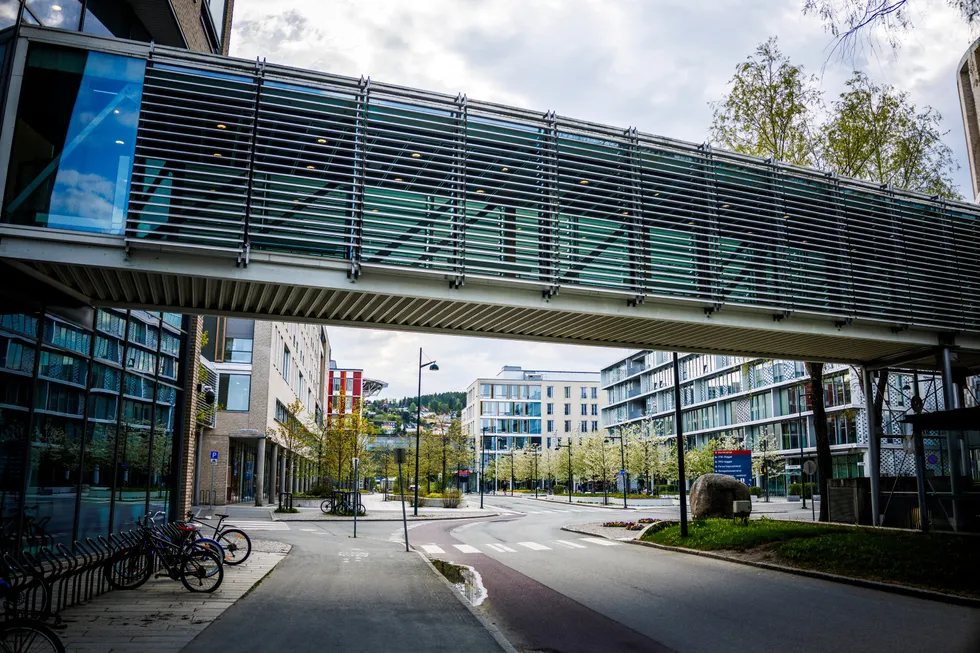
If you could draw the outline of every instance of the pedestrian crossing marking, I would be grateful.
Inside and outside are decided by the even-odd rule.
[[[532,550],[538,550],[536,551],[545,550],[551,550],[551,548],[535,542],[518,542],[518,544]]]
[[[583,549],[586,548],[584,545],[569,541],[565,540],[558,540],[557,542],[571,548]]]
[[[286,531],[290,530],[289,525],[283,522],[261,521],[237,520],[239,521],[229,521],[225,523],[225,527],[235,527],[240,528],[246,531]]]
[[[481,553],[480,550],[473,546],[464,544],[454,544],[453,546],[461,552],[464,553]]]
[[[601,538],[596,538],[578,538],[582,541],[588,542],[604,546],[614,546],[620,544],[620,542],[612,541]]]
[[[502,544],[491,543],[487,543],[487,546],[498,552],[505,553],[511,552],[516,552],[516,550]]]
[[[421,547],[426,553],[433,554],[441,554],[446,552],[443,549],[436,545],[432,544],[425,545],[421,545]]]

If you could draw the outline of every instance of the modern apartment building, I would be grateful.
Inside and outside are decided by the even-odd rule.
[[[0,551],[61,544],[133,527],[136,517],[154,509],[177,513],[189,504],[196,403],[189,398],[196,383],[199,319],[172,313],[97,308],[60,289],[39,282],[15,266],[0,265],[0,377],[0,512],[3,516]],[[132,161],[134,144],[116,134],[135,119],[127,58],[35,42],[20,52],[16,47],[22,27],[52,28],[51,35],[82,32],[109,38],[151,41],[208,53],[227,53],[234,0],[62,1],[7,0],[0,3],[0,97],[11,84],[19,85],[18,106],[0,106],[0,130],[11,138],[0,221],[61,229],[92,233],[125,220],[119,187],[113,192],[118,170]],[[91,165],[82,181],[100,194],[98,203],[78,200],[81,161]],[[25,60],[24,76],[11,77],[10,69],[17,56]]]
[[[600,376],[599,372],[525,370],[520,366],[507,365],[494,377],[478,378],[468,386],[466,404],[463,413],[462,428],[483,452],[485,466],[497,455],[531,446],[542,448],[553,448],[560,438],[599,432],[602,428],[600,414],[605,404],[605,397],[599,390]]]
[[[810,401],[806,388],[808,377],[803,363],[714,355],[682,354],[679,360],[685,441],[688,446],[701,446],[714,438],[731,437],[742,446],[760,454],[763,440],[767,440],[767,455],[783,459],[789,477],[770,477],[771,490],[783,490],[787,482],[797,481],[802,445],[804,457],[809,458],[815,452]],[[674,435],[674,378],[671,352],[639,351],[603,369],[601,386],[608,403],[602,414],[602,426],[615,430],[627,425],[640,425],[644,433],[656,436]],[[824,380],[828,422],[835,477],[863,476],[867,461],[868,437],[864,395],[857,370],[845,365],[825,365]]]
[[[290,488],[285,488],[288,443],[279,432],[289,418],[288,407],[298,400],[301,407],[298,416],[301,422],[324,419],[330,345],[325,326],[317,325],[216,317],[204,317],[204,326],[207,342],[200,353],[217,374],[217,409],[213,426],[204,428],[197,444],[196,500],[200,503],[275,502],[278,492],[300,491],[310,485],[313,469],[310,453],[294,445],[295,467]],[[217,452],[217,464],[210,463],[213,452]]]

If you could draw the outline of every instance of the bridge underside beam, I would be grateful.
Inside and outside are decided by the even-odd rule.
[[[776,321],[771,313],[726,307],[714,313],[700,305],[649,301],[629,306],[628,298],[565,290],[546,300],[539,284],[473,279],[454,289],[445,275],[404,274],[401,270],[365,266],[355,284],[348,279],[346,266],[337,262],[287,255],[261,254],[246,267],[236,267],[234,260],[190,254],[136,250],[129,253],[101,238],[39,239],[7,234],[0,241],[0,256],[20,269],[64,292],[98,305],[323,323],[339,325],[615,347],[643,348],[858,363],[899,357],[940,345],[937,333],[913,330],[896,332],[885,325],[836,323],[828,319],[796,314]],[[962,346],[980,351],[980,342],[957,342]]]

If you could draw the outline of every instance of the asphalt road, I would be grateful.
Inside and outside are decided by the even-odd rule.
[[[409,534],[413,547],[428,556],[471,566],[479,573],[487,598],[475,610],[498,628],[519,651],[561,653],[776,651],[786,652],[857,651],[972,653],[980,651],[980,611],[693,556],[598,540],[561,530],[561,526],[641,516],[648,513],[546,503],[529,499],[494,496],[485,500],[508,513],[492,519],[411,523]],[[291,543],[295,549],[260,585],[211,625],[184,650],[289,651],[501,651],[478,619],[460,603],[415,552],[406,554],[398,522],[359,523],[357,540],[351,539],[351,523],[294,523],[254,535]]]

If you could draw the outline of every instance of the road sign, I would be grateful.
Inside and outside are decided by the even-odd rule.
[[[625,470],[623,469],[621,469],[618,474],[620,476],[625,476],[626,474]]]
[[[210,462],[213,466],[218,464],[218,460],[219,452],[214,450],[213,450],[211,451],[210,452]]]
[[[751,469],[752,463],[750,450],[714,450],[714,473],[729,475],[739,480],[747,485],[751,484]]]
[[[465,477],[469,476],[472,473],[468,470],[461,470],[459,473],[460,476]]]
[[[803,466],[803,470],[806,474],[811,475],[815,473],[816,469],[816,463],[811,460],[806,460]]]
[[[938,456],[935,454],[931,454],[926,457],[926,462],[929,464],[933,465],[937,463],[938,461]]]

